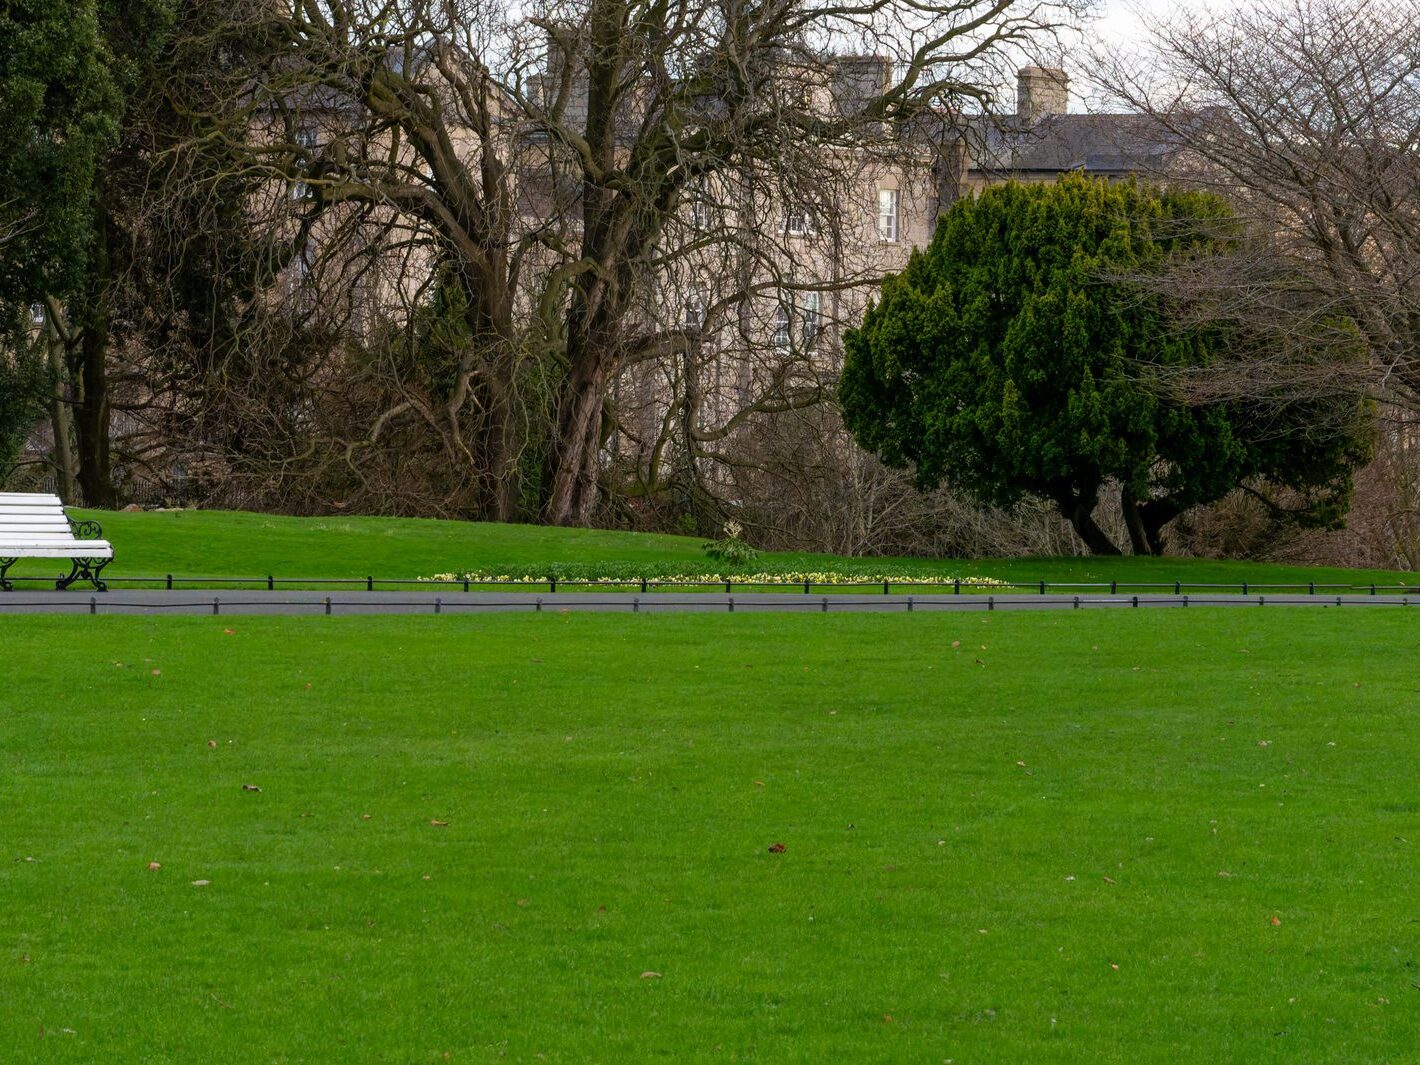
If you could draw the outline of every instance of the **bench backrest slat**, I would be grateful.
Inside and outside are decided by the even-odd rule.
[[[37,493],[0,493],[0,558],[8,546],[21,549],[26,547],[51,549],[72,544],[104,543],[100,540],[81,539],[76,536],[59,497],[53,494]]]

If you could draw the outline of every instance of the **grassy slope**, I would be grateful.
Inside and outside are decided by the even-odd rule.
[[[375,577],[406,578],[477,569],[502,573],[547,564],[607,564],[630,569],[676,566],[692,573],[720,568],[702,553],[702,539],[603,531],[424,520],[356,517],[309,519],[242,513],[184,511],[161,513],[85,513],[102,521],[106,536],[115,544],[118,559],[108,572],[116,576],[183,575],[194,576]],[[1381,572],[1171,559],[888,560],[876,559],[841,560],[822,555],[776,553],[764,555],[764,566],[801,570],[843,567],[919,574],[984,575],[1008,580],[1100,582],[1115,579],[1135,581],[1254,582],[1389,583],[1404,581],[1401,575]],[[25,562],[15,568],[15,574],[47,574],[63,567],[55,562]]]
[[[507,617],[492,619],[0,619],[7,677],[0,704],[0,1060],[35,1062],[593,1061],[1340,1062],[1408,1060],[1415,1046],[1420,945],[1414,906],[1420,826],[1414,617],[1395,611],[1198,611],[973,616]]]

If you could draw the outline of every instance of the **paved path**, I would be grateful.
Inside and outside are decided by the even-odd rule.
[[[329,594],[306,591],[184,591],[138,590],[95,593],[71,590],[0,593],[0,614],[278,615],[291,616],[556,612],[790,612],[795,613],[991,611],[1216,607],[1253,608],[1274,606],[1396,608],[1420,606],[1420,595],[1325,595],[1287,594],[1246,596],[1235,594],[1175,595],[962,594],[907,595],[759,593],[732,594],[663,592],[642,595],[593,591],[549,594],[474,592],[342,592]]]

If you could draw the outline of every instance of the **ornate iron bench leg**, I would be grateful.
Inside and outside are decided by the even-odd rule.
[[[97,559],[77,558],[71,560],[71,572],[56,582],[56,590],[64,591],[77,581],[84,580],[90,581],[98,591],[106,592],[109,586],[100,579],[100,573],[112,559]]]
[[[13,583],[6,579],[6,572],[19,560],[16,558],[0,558],[0,589],[7,592],[15,590]]]

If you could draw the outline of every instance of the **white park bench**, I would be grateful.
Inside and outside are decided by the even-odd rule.
[[[5,578],[7,571],[21,558],[68,558],[72,564],[71,572],[56,582],[56,589],[66,589],[77,580],[90,580],[98,591],[107,591],[107,586],[100,578],[100,571],[113,560],[113,548],[102,537],[102,527],[95,521],[74,521],[68,517],[59,498],[54,494],[0,493],[0,590],[13,591],[13,584]]]

